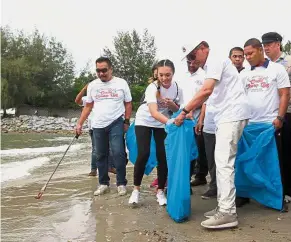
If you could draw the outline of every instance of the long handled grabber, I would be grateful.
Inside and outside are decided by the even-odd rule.
[[[57,165],[55,169],[44,186],[42,188],[38,194],[39,195],[35,196],[35,199],[40,199],[45,191],[47,187],[47,186],[51,179],[54,174],[62,161],[70,147],[73,143],[76,140],[74,139],[78,139],[79,135],[76,134],[71,142],[67,148],[65,152],[60,160]]]

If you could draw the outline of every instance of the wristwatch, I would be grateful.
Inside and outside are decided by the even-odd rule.
[[[130,125],[130,120],[128,119],[124,119],[124,124]]]
[[[182,111],[187,114],[191,113],[188,111],[187,111],[184,107],[182,110]]]
[[[277,116],[277,119],[282,122],[284,121],[284,117],[280,116]]]

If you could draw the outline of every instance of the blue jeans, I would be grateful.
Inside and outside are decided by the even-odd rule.
[[[92,147],[91,158],[91,171],[93,170],[97,170],[97,161],[95,148],[96,146],[94,144],[93,134],[93,130],[91,130],[93,129],[89,130],[89,134],[91,138]],[[113,160],[112,153],[110,146],[109,147],[109,154],[108,161],[109,165],[108,163],[109,168],[114,168],[114,164]]]
[[[124,118],[120,117],[108,126],[104,128],[93,128],[93,142],[94,146],[93,150],[96,156],[98,172],[99,174],[99,185],[109,185],[110,179],[108,175],[108,169],[109,147],[110,147],[112,152],[112,156],[116,170],[117,174],[117,186],[122,185],[127,185],[126,174],[126,156],[124,142],[124,126],[123,119]]]

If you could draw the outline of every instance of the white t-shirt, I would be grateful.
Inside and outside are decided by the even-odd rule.
[[[216,126],[221,123],[233,122],[242,120],[249,119],[250,115],[247,99],[244,89],[242,81],[240,79],[239,74],[236,68],[232,63],[230,59],[228,58],[223,61],[217,61],[210,55],[207,60],[204,69],[206,72],[205,79],[215,79],[216,83],[213,92],[209,98],[209,104],[213,105],[214,115],[214,119]]]
[[[93,110],[92,110],[88,117],[87,124],[88,124],[88,128],[91,129],[92,129],[91,122],[92,117],[93,113]],[[82,106],[85,107],[88,97],[87,96],[83,96],[82,99]]]
[[[205,71],[201,68],[199,68],[195,73],[191,74],[188,71],[188,77],[178,82],[180,87],[182,88],[183,93],[183,97],[184,103],[181,105],[184,107],[189,103],[196,94],[201,88],[203,85],[205,78]],[[202,109],[196,109],[193,113],[193,118],[196,119],[199,117],[201,110]]]
[[[210,103],[209,105],[206,101],[206,107],[204,121],[203,132],[211,134],[215,134],[216,128],[216,126],[214,120],[215,111],[213,106]]]
[[[138,109],[136,114],[135,125],[137,125],[149,127],[164,128],[164,124],[158,121],[154,118],[151,115],[149,109],[148,104],[153,103],[157,103],[159,112],[168,117],[169,117],[169,109],[163,105],[163,99],[168,98],[175,101],[178,105],[179,104],[183,103],[183,94],[182,90],[176,82],[172,81],[172,82],[171,86],[167,89],[162,86],[160,86],[160,93],[161,99],[157,100],[156,93],[157,95],[157,82],[152,83],[146,88],[145,95],[145,100],[143,100],[147,103],[143,103]]]
[[[124,102],[131,102],[132,99],[130,90],[127,82],[123,79],[117,77],[113,77],[110,81],[106,82],[102,82],[99,78],[89,83],[87,90],[87,102],[90,103],[94,102],[92,118],[91,119],[91,124],[92,128],[103,128],[109,125],[124,114],[125,110]]]
[[[257,67],[252,70],[248,70],[244,71],[241,75],[242,80],[244,84],[251,112],[250,122],[272,122],[278,116],[279,106],[279,96],[278,89],[283,88],[290,87],[290,83],[289,78],[287,72],[281,64],[276,63],[269,61],[267,68],[263,66]]]

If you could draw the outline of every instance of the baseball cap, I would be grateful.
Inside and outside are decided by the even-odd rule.
[[[262,35],[262,42],[263,44],[275,42],[282,42],[282,38],[283,39],[281,35],[276,32],[267,32],[269,33],[264,33],[266,34]]]
[[[183,54],[182,61],[186,58],[186,56],[199,46],[203,41],[202,40],[198,41],[197,40],[192,42],[188,44],[187,44],[182,47]]]

